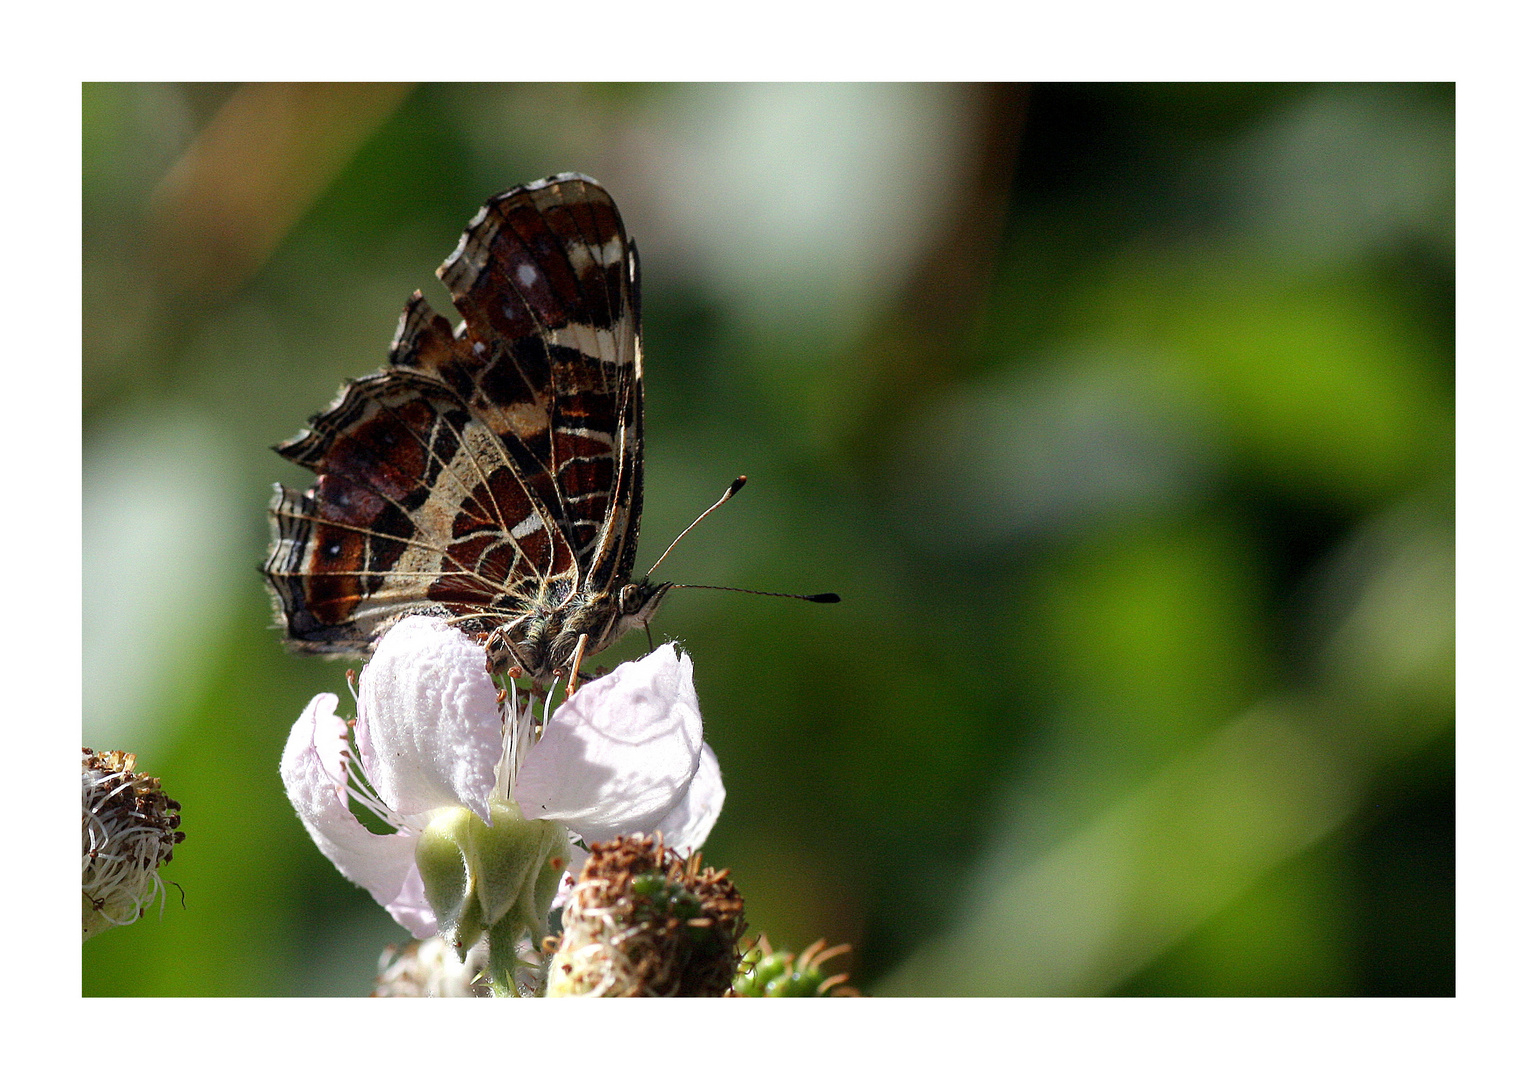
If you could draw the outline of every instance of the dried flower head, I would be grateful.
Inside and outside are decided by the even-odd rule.
[[[573,888],[563,916],[564,931],[550,964],[548,996],[722,996],[728,992],[741,958],[737,943],[745,928],[742,898],[724,870],[702,868],[698,853],[685,859],[665,846],[660,836],[633,835],[593,845],[589,860]]]
[[[487,998],[496,996],[487,974],[490,949],[489,940],[484,936],[460,959],[454,948],[437,936],[387,946],[380,958],[371,997],[464,997]],[[526,940],[520,948],[514,989],[519,997],[537,997],[543,993],[546,956]]]
[[[389,945],[381,956],[372,997],[491,997],[490,988],[483,981],[476,983],[487,964],[488,943],[483,939],[470,949],[462,962],[451,947],[438,937],[413,940],[404,946]]]
[[[157,870],[171,860],[173,847],[185,838],[180,828],[179,804],[165,795],[156,778],[133,772],[136,755],[117,751],[99,754],[87,748],[82,749],[83,904],[83,935],[86,940],[109,926],[132,924],[159,894],[163,901],[165,891]]]

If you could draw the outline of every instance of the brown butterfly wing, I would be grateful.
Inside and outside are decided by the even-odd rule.
[[[270,510],[275,538],[264,570],[293,645],[307,651],[363,654],[392,621],[414,610],[463,616],[467,629],[486,631],[537,606],[557,608],[581,590],[629,580],[642,491],[641,448],[642,401],[638,263],[612,200],[595,180],[567,174],[510,190],[487,201],[440,272],[464,321],[456,331],[417,294],[407,301],[385,371],[347,382],[333,405],[312,420],[312,429],[275,449],[319,474],[317,484],[303,494],[279,485]]]

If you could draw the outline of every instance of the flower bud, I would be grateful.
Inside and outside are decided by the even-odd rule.
[[[515,806],[492,801],[490,826],[465,807],[451,807],[438,812],[423,830],[416,845],[416,860],[428,902],[438,921],[439,933],[462,960],[486,930],[510,918],[516,929],[540,938],[568,858],[565,829],[551,821],[526,821]]]
[[[858,996],[858,991],[847,985],[848,973],[829,975],[824,969],[828,960],[852,951],[848,944],[827,948],[824,940],[819,939],[799,955],[773,949],[765,935],[761,935],[758,941],[749,951],[733,984],[734,995],[748,997]]]

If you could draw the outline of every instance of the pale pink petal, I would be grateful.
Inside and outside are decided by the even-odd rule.
[[[692,660],[667,643],[640,660],[620,665],[615,671],[584,686],[558,710],[521,767],[513,794],[525,817],[560,821],[591,843],[638,831],[650,831],[684,798],[698,769],[703,743],[700,712],[692,680]]]
[[[561,879],[555,896],[552,901],[551,910],[561,910],[567,905],[576,881],[576,876],[580,874],[588,858],[588,854],[574,847],[575,857],[572,863]]]
[[[395,900],[383,905],[388,913],[404,928],[420,939],[434,936],[437,932],[436,918],[425,896],[425,888],[419,871],[414,862]]]
[[[409,816],[447,806],[464,805],[490,824],[489,799],[501,750],[501,712],[496,700],[497,689],[485,671],[485,651],[444,620],[410,615],[387,631],[360,677],[357,739],[365,772],[384,803],[400,815]]]
[[[576,875],[580,874],[588,858],[588,853],[571,841],[570,833],[563,851],[558,853],[563,856],[566,866],[558,885],[556,894],[551,904],[551,910],[558,910],[564,908],[574,886]]]
[[[654,828],[661,830],[665,844],[681,853],[686,854],[700,847],[706,840],[722,809],[725,793],[718,761],[707,743],[702,748],[699,767],[683,799],[670,810]]]
[[[312,700],[293,727],[284,750],[280,770],[287,794],[310,837],[345,877],[367,890],[381,906],[396,902],[401,895],[408,874],[415,875],[415,838],[405,834],[374,834],[363,826],[348,808],[344,792],[340,799],[334,775],[336,767],[336,695],[323,693]]]
[[[304,731],[303,739],[307,741],[315,756],[316,762],[333,787],[335,795],[343,807],[348,806],[347,783],[347,771],[351,750],[349,744],[347,723],[336,712],[338,698],[336,694],[324,693],[315,696],[306,707],[291,733],[290,743]],[[310,724],[308,728],[300,728],[304,724]]]

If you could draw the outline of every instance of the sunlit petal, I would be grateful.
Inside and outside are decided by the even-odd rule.
[[[539,743],[531,749],[517,779],[515,797],[524,815],[562,822],[592,843],[627,833],[652,830],[684,799],[699,767],[703,745],[701,717],[692,679],[692,660],[667,643],[640,660],[620,665],[615,671],[584,686],[556,712]]]
[[[491,820],[488,802],[501,749],[501,716],[495,686],[485,671],[485,651],[444,620],[410,615],[386,632],[360,679],[357,741],[366,773],[386,805],[404,817],[451,805],[465,805],[487,823]]]

